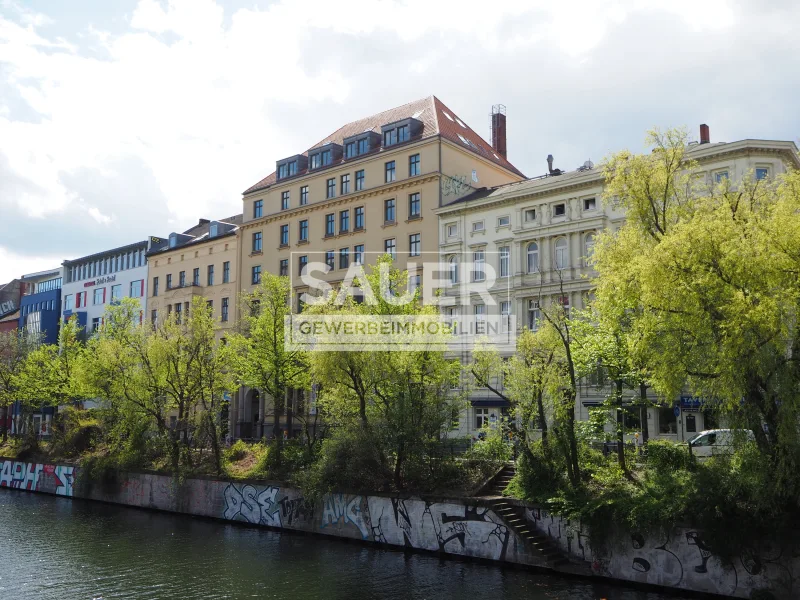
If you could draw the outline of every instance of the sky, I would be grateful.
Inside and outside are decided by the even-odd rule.
[[[749,138],[796,140],[800,137],[800,38],[793,29],[800,20],[800,3],[793,0],[597,0],[568,2],[457,0],[286,0],[282,1],[148,0],[0,0],[0,283],[74,258],[190,227],[199,218],[221,219],[241,212],[241,192],[273,171],[276,160],[304,151],[347,122],[433,94],[487,140],[491,105],[506,104],[509,160],[529,177],[545,173],[547,154],[554,154],[554,166],[566,171],[624,148],[642,152],[646,129],[685,125],[696,140],[700,123],[710,124],[712,142]]]

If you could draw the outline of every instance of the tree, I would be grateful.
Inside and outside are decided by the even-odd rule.
[[[2,429],[2,442],[6,443],[8,435],[8,424],[9,408],[20,396],[19,377],[28,356],[40,343],[40,336],[29,334],[22,330],[0,332],[0,410],[0,429]]]
[[[290,301],[292,291],[289,278],[264,274],[258,288],[243,299],[246,304],[257,308],[241,319],[244,334],[234,334],[229,341],[232,348],[233,368],[241,384],[264,391],[271,397],[273,404],[273,437],[275,441],[273,460],[276,467],[280,467],[282,459],[283,438],[281,428],[281,420],[285,412],[287,392],[292,389],[308,389],[309,383],[306,352],[286,346],[284,332],[285,318],[291,314]]]
[[[796,170],[773,181],[757,181],[749,174],[736,183],[726,179],[710,189],[697,183],[694,163],[686,157],[687,140],[684,131],[650,132],[647,140],[655,146],[653,153],[637,157],[626,152],[612,156],[606,167],[607,184],[606,201],[617,202],[625,208],[628,218],[621,230],[601,235],[595,248],[597,310],[609,317],[629,312],[640,341],[633,348],[637,362],[648,365],[649,382],[660,395],[674,398],[685,386],[740,424],[754,431],[761,450],[772,457],[776,485],[784,486],[780,493],[797,494],[800,450],[798,423],[800,382],[798,312],[800,300],[800,175]]]

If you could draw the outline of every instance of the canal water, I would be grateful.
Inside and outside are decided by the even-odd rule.
[[[0,489],[0,600],[10,600],[165,599],[197,600],[258,598],[370,600],[375,599],[420,599],[601,600],[674,600],[682,596],[654,593],[484,564],[443,559],[433,555],[409,554],[321,538],[256,529],[188,517]]]

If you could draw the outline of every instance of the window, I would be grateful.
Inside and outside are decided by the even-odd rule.
[[[74,309],[74,297],[71,293],[70,295],[66,295],[64,298],[64,310],[66,311],[70,311]]]
[[[339,214],[340,217],[339,230],[340,233],[344,233],[349,231],[349,210],[342,210]]]
[[[408,290],[410,294],[414,294],[420,286],[421,279],[421,275],[417,274],[409,275]]]
[[[421,252],[420,234],[411,234],[409,237],[409,256],[420,256]]]
[[[686,431],[689,432],[697,432],[696,419],[695,415],[690,414],[685,417]]]
[[[477,304],[474,306],[475,326],[475,335],[481,335],[486,333],[486,306],[483,304]]]
[[[420,154],[414,154],[409,157],[409,177],[418,176],[420,173]]]
[[[364,207],[356,207],[354,210],[354,217],[355,219],[354,228],[356,231],[364,229]]]
[[[590,233],[585,236],[584,243],[584,255],[586,260],[586,264],[588,265],[592,256],[595,243],[595,233]]]
[[[299,222],[299,241],[302,242],[308,241],[308,220],[304,219]]]
[[[659,407],[658,411],[659,423],[659,434],[677,434],[677,419],[673,407],[669,406],[670,407]]]
[[[284,247],[289,245],[289,227],[288,223],[280,226],[280,247]]]
[[[193,275],[192,284],[196,286],[200,286],[200,269],[198,268],[194,268],[193,271]]]
[[[229,283],[230,279],[230,262],[226,260],[223,264],[223,283]]]
[[[177,245],[177,234],[172,233],[169,237],[169,247],[174,249]],[[258,217],[261,214],[255,214],[258,206],[261,201],[256,201],[254,205],[254,217]],[[113,271],[119,270],[119,257],[116,257],[116,266]],[[79,267],[81,275],[81,279],[85,277],[83,266]]]
[[[555,269],[560,270],[565,269],[568,265],[568,250],[566,238],[561,237],[555,243]]]
[[[155,276],[153,278],[153,286],[152,284],[153,290],[153,297],[158,296],[159,290],[159,277]]]
[[[209,286],[213,286],[214,284],[214,265],[212,264],[207,266],[207,285]]]
[[[281,259],[279,262],[279,275],[282,276],[288,276],[288,270],[289,268],[288,263],[288,259]]]
[[[327,185],[326,198],[330,199],[335,197],[336,182],[335,178],[327,179]]]
[[[129,297],[136,298],[143,297],[144,287],[144,280],[135,280],[130,283],[130,292]]]
[[[535,273],[539,271],[539,255],[538,244],[534,242],[527,245],[527,273]]]
[[[498,218],[497,225],[499,227],[506,227],[510,225],[510,217],[508,216],[502,216]]]
[[[510,331],[511,323],[511,301],[503,301],[500,303],[501,325],[501,332],[506,333]]]
[[[326,150],[321,153],[321,155],[322,165],[325,166],[330,165],[332,161],[332,155],[331,150]]]
[[[341,195],[344,195],[350,193],[350,174],[345,174],[341,176]]]
[[[307,204],[308,202],[308,186],[302,186],[300,189],[300,205],[302,206]]]
[[[364,189],[365,175],[364,170],[358,170],[355,174],[355,191],[361,191]]]
[[[499,261],[500,273],[500,277],[509,277],[509,270],[510,256],[509,247],[505,246],[499,248],[499,252],[500,256]]]
[[[121,291],[122,285],[120,284],[115,285],[111,286],[111,302],[119,301],[122,296],[122,289]],[[172,276],[168,276],[169,279]]]
[[[156,327],[158,320],[158,312],[156,309],[152,309],[154,310],[151,310],[151,324]]]
[[[385,240],[384,245],[384,252],[389,255],[394,259],[396,256],[396,242],[394,238],[389,239]]]
[[[167,290],[172,289],[173,285],[172,284],[172,276],[173,275],[169,274],[166,277],[166,284]],[[112,301],[114,298],[113,296],[114,292],[114,287],[117,287],[113,285],[112,290]]]
[[[472,278],[474,282],[484,281],[485,277],[485,251],[481,249],[473,252],[473,276]]]
[[[252,284],[259,284],[261,280],[261,265],[257,265],[252,267],[252,276],[251,280]]]
[[[385,223],[395,223],[395,199],[386,199],[385,202],[384,219]]]
[[[565,216],[566,212],[566,205],[563,203],[558,204],[554,205],[553,209],[553,213],[555,217],[561,216]]]
[[[229,298],[226,297],[221,299],[221,322],[227,322],[228,320]]]
[[[181,287],[182,288],[186,286],[186,276],[185,271],[180,271],[179,274],[179,287]]]
[[[396,174],[395,161],[390,161],[385,163],[385,182],[388,183],[396,181]]]
[[[354,263],[359,265],[363,264],[364,246],[365,245],[362,244],[354,246],[354,254],[353,259]]]
[[[448,237],[457,237],[458,233],[458,227],[457,223],[451,223],[446,226],[447,236]]]
[[[584,210],[587,211],[594,210],[596,207],[596,199],[594,198],[588,198],[583,200]]]
[[[404,125],[397,128],[397,143],[405,141],[409,140],[409,129],[408,125]]]
[[[105,288],[97,288],[93,290],[93,304],[95,305],[104,304],[105,296]]]
[[[722,170],[724,171],[719,171],[715,173],[714,174],[715,183],[719,184],[728,179],[728,171],[726,170]]]
[[[335,250],[330,250],[326,251],[325,258],[325,263],[331,271],[335,269]]]
[[[524,212],[524,218],[526,222],[531,222],[536,220],[536,209],[526,209]]]
[[[281,210],[286,210],[289,208],[290,204],[290,191],[283,191],[281,194]]]
[[[756,180],[763,180],[767,178],[769,174],[769,169],[766,167],[757,167],[755,170],[755,176]]]
[[[452,285],[458,283],[458,272],[459,270],[458,265],[458,261],[456,256],[451,256],[449,260],[449,278]]]
[[[480,429],[484,427],[484,426],[488,426],[489,422],[488,408],[475,408],[475,418],[476,416],[475,427],[476,429]]]
[[[351,158],[357,156],[357,145],[355,141],[349,142],[345,145],[345,158]]]
[[[256,200],[254,203],[253,218],[259,218],[263,216],[263,200]],[[175,246],[171,244],[171,248]]]
[[[365,138],[363,139],[358,140],[358,153],[359,155],[367,153],[369,149],[369,139]]]
[[[279,179],[298,174],[297,173],[297,161],[292,161],[278,166],[278,177]]]
[[[91,331],[93,333],[98,331],[100,327],[100,318],[98,317],[94,317],[96,318],[92,318]]]
[[[347,269],[349,266],[349,248],[341,248],[339,252],[339,269]]]
[[[383,143],[384,147],[393,145],[397,143],[397,129],[392,129],[384,132],[383,136]]]
[[[528,303],[528,327],[530,330],[534,330],[538,329],[538,324],[541,319],[541,315],[539,303],[538,299],[530,299]]]
[[[414,193],[409,195],[409,219],[419,218],[421,214],[421,208],[420,193]]]
[[[315,169],[320,167],[321,165],[321,158],[319,153],[318,153],[316,154],[315,154],[310,157],[311,161],[311,164],[310,169]]]
[[[328,237],[335,235],[335,213],[330,213],[325,216],[325,236]]]
[[[472,223],[472,231],[475,232],[484,231],[484,221],[480,220],[482,221],[477,221]]]
[[[308,257],[305,255],[299,257],[299,275],[303,275],[308,263]]]

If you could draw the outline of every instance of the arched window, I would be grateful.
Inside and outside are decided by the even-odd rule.
[[[458,262],[456,256],[451,256],[449,260],[449,265],[450,281],[452,285],[458,283]]]
[[[535,273],[539,271],[539,251],[537,243],[533,242],[527,246],[527,273]]]
[[[555,241],[555,267],[557,270],[561,270],[567,267],[569,263],[567,238],[562,237]]]
[[[584,243],[584,255],[586,264],[588,265],[592,256],[595,243],[595,233],[590,233],[585,236]]]

